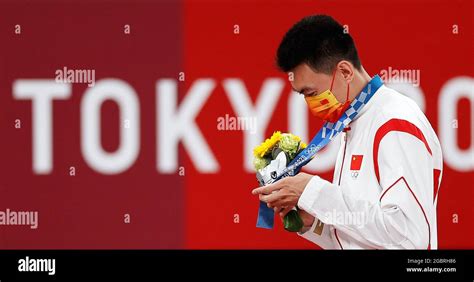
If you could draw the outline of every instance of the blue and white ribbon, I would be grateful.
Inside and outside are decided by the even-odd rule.
[[[326,122],[304,150],[299,153],[287,167],[280,172],[274,180],[265,184],[270,184],[275,182],[282,178],[296,175],[301,169],[305,165],[310,162],[317,152],[323,148],[335,137],[356,117],[367,102],[372,98],[374,94],[383,84],[383,82],[380,77],[376,74],[353,101],[336,123]],[[272,229],[274,224],[274,209],[268,208],[265,202],[260,201],[257,224],[257,227],[269,229]]]

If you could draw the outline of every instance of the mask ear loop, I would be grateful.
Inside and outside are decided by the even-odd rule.
[[[350,84],[348,81],[347,87],[346,100],[346,104],[349,100],[349,94],[350,88]]]
[[[330,87],[330,91],[332,92],[333,84],[334,84],[335,76],[337,69],[336,67],[335,70],[333,72],[332,79]]]
[[[337,69],[337,68],[333,71],[333,75],[331,83],[330,90],[332,93],[333,83],[334,85],[335,76]],[[350,84],[349,82],[347,85],[346,101],[345,102],[346,104],[349,100]]]

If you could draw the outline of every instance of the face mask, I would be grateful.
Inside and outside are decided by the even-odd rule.
[[[322,119],[329,122],[336,122],[350,105],[349,96],[349,84],[347,85],[347,89],[346,100],[344,104],[340,103],[331,91],[332,89],[335,77],[336,71],[334,71],[330,88],[331,89],[327,90],[320,94],[312,96],[306,96],[305,99],[310,110],[313,115]]]

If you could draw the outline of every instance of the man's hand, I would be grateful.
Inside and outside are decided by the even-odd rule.
[[[315,217],[314,217],[310,214],[305,211],[300,209],[299,211],[298,209],[298,213],[303,222],[305,227],[311,227],[315,219]]]
[[[255,195],[259,194],[259,198],[261,201],[266,202],[269,208],[274,208],[275,212],[280,212],[280,216],[283,217],[294,207],[297,205],[299,199],[305,188],[307,184],[310,180],[312,176],[306,173],[301,172],[295,176],[291,177],[287,177],[276,182],[272,184],[254,189],[251,193]]]

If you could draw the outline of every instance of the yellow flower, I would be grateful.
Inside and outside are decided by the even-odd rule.
[[[270,138],[266,139],[262,144],[254,148],[254,156],[262,158],[263,157],[270,151],[272,150],[275,145],[279,142],[281,137],[281,132],[276,130]]]
[[[307,144],[303,142],[300,143],[300,148],[303,149],[307,147]]]
[[[296,135],[291,134],[291,138],[292,137],[294,141],[301,141],[300,137]]]

